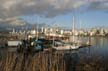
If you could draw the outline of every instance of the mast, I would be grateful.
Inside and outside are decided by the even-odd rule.
[[[25,24],[25,31],[24,29],[25,37],[24,39],[28,39],[27,30],[27,26]]]
[[[38,28],[39,18],[37,16],[37,27],[36,25],[37,31],[36,30],[37,37],[37,41],[38,39]]]
[[[73,26],[72,30],[73,34],[73,42],[75,42],[75,35],[74,37],[75,31],[75,17],[73,15],[73,24],[72,22]]]
[[[80,20],[79,22],[80,26],[79,31],[79,35],[78,38],[80,42],[81,40],[81,35],[82,25],[82,21]],[[78,43],[79,43],[79,42],[78,41]]]
[[[80,31],[82,28],[82,21],[80,19]]]

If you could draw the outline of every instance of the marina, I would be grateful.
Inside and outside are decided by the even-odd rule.
[[[0,71],[108,71],[108,1],[106,0],[0,0]]]
[[[78,71],[87,71],[89,69],[91,71],[93,70],[98,71],[107,71],[108,66],[107,63],[108,65],[107,58],[108,54],[107,56],[108,51],[107,53],[108,48],[107,47],[107,43],[108,39],[104,38],[99,39],[95,38],[91,38],[92,43],[94,43],[94,46],[82,48],[77,49],[79,50],[63,51],[65,50],[61,51],[54,51],[48,52],[50,51],[45,51],[33,53],[30,52],[26,53],[28,52],[21,53],[11,52],[7,52],[5,48],[4,49],[4,51],[2,51],[3,49],[1,49],[0,53],[1,57],[0,58],[1,58],[0,62],[1,64],[0,66],[1,70],[5,71],[9,70],[7,71],[12,71],[14,69],[16,71],[20,71],[18,70],[23,71],[25,70],[32,71],[30,70],[35,71],[61,71],[59,70],[64,71],[73,71],[71,70]],[[6,66],[4,63],[4,62],[7,64]],[[23,64],[23,68],[22,66]]]

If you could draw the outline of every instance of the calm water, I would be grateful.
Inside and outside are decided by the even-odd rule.
[[[98,56],[105,56],[105,57],[108,55],[108,38],[105,38],[105,37],[92,37],[90,38],[90,42],[92,46],[89,47],[80,48],[79,50],[76,51],[80,53],[80,52],[83,52],[86,53],[87,55],[98,55]],[[78,38],[76,37],[76,40],[80,40],[80,41],[83,41],[83,43],[86,43],[87,41],[89,41],[89,38],[87,37]],[[87,52],[87,53],[86,53]]]
[[[54,64],[53,61],[56,61],[57,59],[61,61],[59,64],[58,63],[59,62],[54,63],[56,64],[56,63],[59,65],[55,65],[58,66],[62,66],[62,60],[65,64],[65,67],[63,71],[108,71],[108,38],[97,37],[94,37],[90,38],[90,40],[92,45],[91,47],[87,47],[81,48],[77,50],[68,51],[57,51],[58,54],[55,55],[55,60],[54,58],[53,60],[54,56],[48,56],[51,54],[47,53],[45,54],[46,53],[42,52],[43,53],[42,58],[45,58],[46,58],[48,63],[47,63],[49,66],[47,67],[51,67],[50,66],[51,65]],[[8,59],[3,59],[8,54],[3,54],[8,52],[4,52],[5,50],[5,48],[3,52],[3,50],[0,50],[0,54],[1,62],[4,63],[1,61],[6,60]],[[35,56],[37,58],[34,59],[39,59],[36,56],[37,55],[41,53],[35,53],[37,54],[33,56],[29,55],[31,57],[27,58],[26,58],[25,63],[27,62],[26,60],[31,59],[32,61]],[[88,37],[82,37],[84,38],[80,38],[78,39],[84,42],[87,42],[88,41]],[[9,53],[7,58],[10,57],[11,60],[11,56],[12,56],[16,53],[11,54],[13,55],[9,55]],[[64,56],[63,54],[63,58],[61,58],[61,52],[63,52]],[[15,58],[13,61],[13,62],[15,61],[17,62]],[[62,71],[61,69],[57,71]],[[50,62],[50,59],[52,61]],[[19,58],[20,60],[20,55]],[[49,64],[51,63],[52,62],[52,64]],[[60,54],[58,53],[60,52]],[[15,55],[14,57],[16,57]],[[45,59],[41,59],[43,60]],[[11,66],[10,64],[9,66]],[[55,68],[55,66],[53,67]],[[49,71],[51,71],[50,69]],[[44,57],[43,56],[44,54]],[[51,57],[53,58],[50,58]],[[22,59],[23,61],[23,58]]]
[[[77,51],[81,52],[85,52],[85,54],[92,56],[96,55],[97,56],[103,56],[105,59],[108,55],[108,38],[97,37],[94,37],[90,38],[90,41],[92,45],[91,47],[82,48]],[[87,37],[85,38],[80,39],[85,42],[89,40],[88,39]]]
[[[79,71],[81,70],[82,71],[82,70],[86,71],[90,70],[88,71],[93,71],[91,70],[96,71],[108,71],[107,67],[108,69],[108,38],[97,37],[94,37],[90,38],[90,39],[92,46],[88,47],[80,48],[80,49],[67,52],[65,52],[65,54],[66,62],[70,62],[67,64],[67,70],[65,71],[73,71],[71,70],[75,71]],[[88,37],[87,37],[80,38],[81,41],[86,42],[88,41]],[[75,70],[78,69],[79,69],[79,70]]]

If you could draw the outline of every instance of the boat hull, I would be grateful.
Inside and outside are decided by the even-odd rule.
[[[57,47],[53,47],[54,49],[59,50],[72,50],[79,49],[80,46],[59,46]]]

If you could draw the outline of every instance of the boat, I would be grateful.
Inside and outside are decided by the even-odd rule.
[[[69,43],[61,42],[54,41],[54,45],[53,46],[52,45],[53,49],[58,50],[74,50],[79,48],[81,46],[78,45]]]
[[[73,15],[73,30],[72,28],[73,34],[73,44],[71,45],[71,49],[79,49],[81,45],[79,43],[76,43],[74,33],[75,35],[75,17]],[[76,41],[78,42],[78,40]]]
[[[72,41],[73,44],[66,43],[68,44],[63,43],[59,43],[59,45],[55,46],[53,46],[54,49],[59,50],[73,50],[81,48],[80,47],[80,45],[74,43],[75,42],[75,38],[74,34],[75,30],[75,24],[74,15],[73,17],[73,30],[72,28],[73,34],[73,42]],[[54,42],[53,45],[55,45],[55,41],[52,42]],[[54,40],[54,39],[53,38],[53,40]]]

